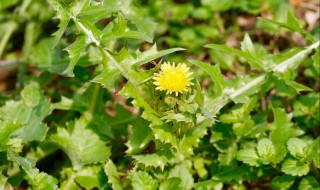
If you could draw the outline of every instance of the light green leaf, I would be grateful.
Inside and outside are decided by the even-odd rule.
[[[300,63],[311,53],[313,49],[317,49],[319,47],[320,43],[320,41],[318,41],[311,45],[306,48],[306,49],[299,52],[295,55],[289,58],[273,67],[273,69],[272,70],[277,73],[283,73],[289,70],[295,70]]]
[[[88,166],[90,167],[85,167],[78,171],[77,172],[75,179],[76,182],[80,185],[86,189],[92,189],[96,187],[97,188],[99,188],[100,187],[99,182],[99,178],[98,174],[101,169],[101,167],[99,166]]]
[[[139,125],[134,126],[131,128],[129,128],[131,133],[129,136],[129,139],[126,145],[128,148],[126,152],[129,154],[136,154],[140,153],[143,149],[147,147],[149,143],[153,138],[153,135],[151,131],[150,127],[148,127],[149,122],[145,122],[139,121]]]
[[[134,190],[142,190],[140,189],[147,190],[156,190],[158,186],[158,182],[154,179],[147,173],[142,171],[138,171],[133,174],[132,181],[132,185]]]
[[[191,63],[199,67],[205,71],[210,77],[213,81],[214,82],[216,91],[215,92],[215,96],[220,96],[222,93],[225,86],[226,85],[222,75],[220,69],[218,65],[212,66],[209,64],[196,60],[189,60],[190,62]]]
[[[178,164],[180,165],[175,165],[174,168],[173,168],[169,171],[168,178],[175,177],[177,177],[181,179],[181,183],[180,186],[185,189],[192,189],[192,188],[194,184],[193,178],[191,174],[185,164]]]
[[[231,7],[234,2],[234,0],[227,0],[220,2],[222,1],[216,0],[201,0],[201,4],[205,6],[207,6],[213,11],[222,12],[227,10],[231,8]]]
[[[308,161],[314,160],[314,162],[316,166],[316,167],[320,168],[320,137],[318,137],[318,138],[314,140],[312,144],[309,147],[308,145],[305,151],[306,153],[305,157],[307,162]]]
[[[260,54],[259,55],[251,40],[249,35],[246,32],[243,42],[241,42],[241,49],[245,54],[246,52],[246,57],[251,65],[252,68],[254,69],[258,69],[263,70],[264,68],[263,64],[262,66],[263,58]]]
[[[174,160],[175,158],[168,145],[160,150],[157,150],[157,152],[150,154],[133,155],[132,157],[139,163],[143,164],[146,166],[159,167],[163,170],[165,165]]]
[[[53,8],[56,12],[56,18],[60,20],[59,26],[59,30],[54,33],[53,36],[55,36],[54,44],[53,47],[57,45],[61,38],[63,34],[67,27],[71,17],[70,16],[70,15],[65,9],[58,1],[54,0],[48,0],[49,3]]]
[[[309,168],[308,164],[304,163],[299,163],[299,160],[291,158],[287,158],[282,164],[281,170],[287,174],[289,174],[295,176],[301,176],[305,175],[309,172]]]
[[[253,95],[251,94],[257,93],[260,89],[261,85],[265,83],[266,81],[266,76],[264,75],[260,75],[252,77],[253,76],[248,76],[242,77],[237,79],[237,81],[233,81],[232,87],[227,89],[225,89],[225,93],[228,94],[229,98],[235,102],[236,103],[244,103],[248,101],[249,101],[248,96]]]
[[[223,183],[219,181],[213,180],[205,180],[207,181],[203,181],[196,183],[195,184],[195,189],[198,190],[210,190],[208,189],[217,190],[222,190],[223,188]]]
[[[295,177],[294,177],[290,175],[285,175],[281,176],[277,176],[273,178],[270,184],[270,188],[271,187],[276,190],[285,190],[291,187],[293,184],[295,180]]]
[[[303,158],[307,156],[306,154],[305,149],[307,146],[307,145],[303,140],[296,138],[290,138],[287,142],[287,147],[291,155],[292,154],[294,157],[299,158]]]
[[[300,91],[312,91],[314,90],[302,84],[295,82],[296,81],[285,80],[285,83],[289,86],[293,87],[296,91],[298,93],[300,93]]]
[[[46,125],[42,122],[46,116],[50,114],[52,110],[49,102],[45,98],[43,94],[39,88],[35,83],[31,83],[24,88],[21,93],[23,100],[17,101],[7,101],[5,105],[0,108],[0,117],[4,122],[9,123],[14,123],[23,126],[16,130],[12,135],[12,137],[23,139],[25,141],[42,140],[44,139],[48,129]]]
[[[304,178],[303,178],[299,185],[298,189],[301,190],[319,190],[320,188],[319,189],[320,185],[318,181],[317,183],[317,180],[312,176],[308,176]]]
[[[111,184],[111,185],[113,189],[122,190],[123,188],[123,186],[121,184],[120,177],[116,167],[112,161],[112,160],[109,159],[106,164],[104,168],[104,170],[108,178],[108,183]]]
[[[207,128],[211,126],[214,122],[212,119],[208,118],[196,125],[196,127],[190,130],[184,135],[179,143],[179,148],[182,154],[187,157],[193,154],[193,148],[198,146],[199,143],[201,138],[206,134],[207,134]]]
[[[180,186],[181,182],[181,179],[177,177],[172,177],[167,179],[162,182],[161,183],[159,187],[159,190],[183,190],[185,189]]]
[[[69,157],[72,163],[74,169],[76,170],[80,169],[83,165],[101,162],[106,160],[110,153],[110,147],[106,146],[104,142],[100,138],[99,136],[92,131],[85,127],[89,124],[84,118],[80,118],[74,122],[67,123],[68,130],[60,127],[57,129],[57,133],[51,136],[51,139],[64,150]]]
[[[260,165],[259,161],[259,157],[257,151],[253,149],[243,149],[245,150],[240,150],[237,155],[237,159],[244,162],[244,163],[248,164],[252,166],[258,166]]]
[[[67,68],[63,73],[64,74],[65,74],[68,76],[74,76],[73,72],[74,68],[80,57],[82,52],[83,52],[87,45],[86,42],[86,37],[84,36],[78,36],[76,40],[76,41],[66,48],[64,49],[69,53],[70,63]]]
[[[258,154],[259,152],[260,159],[259,159],[262,163],[267,164],[269,164],[273,159],[275,155],[275,148],[271,140],[267,139],[268,138],[264,138],[260,140],[259,140],[257,148]]]
[[[136,54],[137,58],[130,64],[132,65],[136,68],[144,64],[163,56],[170,54],[177,51],[182,51],[186,49],[182,48],[173,48],[160,51],[157,51],[157,47],[155,43],[149,50],[142,52],[136,52]]]
[[[57,188],[58,180],[51,176],[43,172],[38,172],[40,171],[36,168],[35,167],[35,162],[19,156],[13,156],[11,159],[19,165],[20,165],[22,169],[27,173],[26,177],[28,184],[32,186],[34,190],[56,190]]]

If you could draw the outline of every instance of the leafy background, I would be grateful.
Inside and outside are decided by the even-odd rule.
[[[4,189],[14,188],[25,189],[179,189],[319,189],[320,176],[319,99],[320,80],[319,45],[319,1],[281,0],[238,0],[165,1],[127,0],[104,1],[86,0],[0,0],[0,12],[0,187]],[[194,85],[188,93],[178,96],[168,96],[156,90],[151,78],[158,69],[162,61],[183,62],[192,68]]]

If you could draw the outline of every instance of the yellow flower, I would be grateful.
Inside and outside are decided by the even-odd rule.
[[[192,84],[190,76],[192,75],[192,72],[189,72],[189,67],[188,67],[183,63],[179,63],[176,67],[174,63],[171,65],[170,63],[164,62],[166,63],[162,64],[160,68],[161,70],[159,73],[155,73],[153,79],[156,81],[152,83],[157,86],[156,89],[162,91],[164,90],[167,91],[166,94],[171,94],[174,92],[176,96],[180,93],[186,92]]]

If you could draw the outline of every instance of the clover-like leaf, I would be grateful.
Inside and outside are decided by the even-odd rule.
[[[257,148],[257,150],[260,156],[260,161],[265,164],[268,164],[273,161],[273,159],[275,155],[275,148],[271,140],[267,139],[268,138],[264,138],[260,140],[259,140]]]
[[[237,159],[244,162],[244,163],[248,164],[252,166],[260,166],[259,160],[259,156],[256,150],[254,149],[242,149],[244,150],[240,150],[237,155]]]
[[[307,163],[300,163],[299,160],[292,158],[288,158],[282,163],[281,170],[287,174],[289,174],[295,176],[301,176],[306,175],[309,171],[309,167]]]
[[[298,158],[302,158],[308,155],[305,154],[305,149],[307,146],[307,145],[303,140],[296,138],[290,138],[287,142],[287,147],[291,155],[292,154],[294,157]]]

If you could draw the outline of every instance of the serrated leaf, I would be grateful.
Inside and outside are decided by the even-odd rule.
[[[284,175],[282,176],[277,176],[273,178],[270,184],[270,188],[271,187],[276,190],[285,190],[291,187],[293,184],[295,180],[295,177],[288,175]]]
[[[213,124],[214,122],[212,119],[208,118],[196,125],[196,127],[187,132],[182,138],[179,143],[179,148],[182,154],[187,157],[193,154],[193,148],[198,146],[199,143],[201,138],[207,133],[207,128]]]
[[[174,160],[175,158],[172,152],[169,148],[168,146],[167,146],[160,150],[157,150],[157,152],[150,154],[133,155],[132,157],[139,163],[143,164],[146,166],[159,167],[163,170],[165,165]]]
[[[193,178],[191,174],[185,164],[178,164],[180,165],[175,165],[174,168],[173,168],[169,171],[168,178],[175,177],[177,177],[181,179],[181,183],[180,186],[185,189],[192,189],[192,188],[194,184]]]
[[[245,150],[240,150],[237,155],[237,159],[244,162],[244,163],[248,164],[252,166],[260,166],[259,159],[259,157],[257,151],[253,149],[243,149]]]
[[[169,178],[160,183],[159,190],[183,190],[185,189],[180,186],[181,182],[181,179],[177,177],[171,177],[173,178]]]
[[[111,184],[111,185],[113,189],[122,190],[123,188],[123,186],[121,184],[120,177],[116,167],[112,161],[112,160],[109,159],[106,164],[104,168],[104,170],[108,178],[108,183]]]
[[[268,138],[264,138],[260,140],[259,140],[258,144],[257,149],[258,152],[260,157],[260,161],[265,164],[268,164],[273,161],[273,159],[275,155],[275,148],[271,140],[267,139]]]
[[[28,184],[32,186],[34,190],[56,190],[57,188],[58,180],[51,176],[43,172],[38,172],[40,171],[36,168],[35,167],[35,162],[32,161],[28,159],[18,156],[13,156],[11,159],[22,167],[22,168],[26,173],[27,174],[26,177]]]
[[[133,174],[132,181],[132,185],[134,190],[142,190],[140,189],[149,190],[156,190],[158,186],[158,182],[154,179],[147,173],[146,172],[138,171]]]
[[[297,158],[305,158],[303,157],[307,156],[304,151],[307,146],[307,145],[303,140],[296,138],[290,138],[287,142],[287,147],[291,155],[292,155]]]
[[[308,176],[304,178],[303,178],[298,187],[299,190],[319,190],[320,188],[319,189],[320,185],[318,181],[317,183],[317,180],[312,176]]]
[[[92,80],[94,82],[98,83],[102,85],[108,89],[115,91],[115,83],[121,76],[121,72],[117,69],[113,68],[109,68],[105,67],[103,71]]]
[[[222,75],[220,69],[218,65],[212,66],[209,64],[196,60],[189,60],[190,62],[191,63],[199,67],[205,71],[210,77],[213,81],[215,85],[215,96],[220,96],[222,93],[225,86],[226,85]]]
[[[59,26],[59,30],[54,33],[53,36],[55,36],[54,44],[53,47],[57,45],[61,38],[68,25],[69,21],[70,21],[70,17],[68,13],[64,8],[58,1],[54,0],[48,0],[49,3],[57,13],[56,14],[56,18],[60,20]]]
[[[291,158],[288,158],[282,163],[281,170],[287,174],[289,174],[295,176],[301,176],[305,175],[309,172],[309,168],[308,164],[304,163],[300,163],[299,160]]]
[[[69,157],[75,170],[80,169],[83,165],[101,162],[106,160],[110,153],[110,147],[107,147],[104,142],[100,139],[98,135],[86,127],[88,123],[83,117],[73,122],[67,124],[68,130],[64,128],[58,128],[57,133],[51,136],[52,141],[61,147],[66,153]]]
[[[70,63],[67,68],[63,73],[64,74],[65,74],[68,76],[74,76],[73,72],[74,68],[80,57],[82,52],[83,52],[87,45],[86,41],[86,37],[84,36],[78,36],[75,42],[74,42],[69,46],[66,48],[64,49],[69,53]]]

